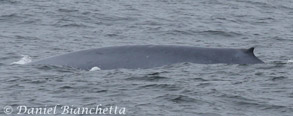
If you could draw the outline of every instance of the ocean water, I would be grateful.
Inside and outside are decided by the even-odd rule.
[[[56,107],[55,115],[81,116],[86,114],[77,109],[93,108],[100,110],[95,115],[159,116],[293,116],[293,62],[293,1],[288,0],[146,0],[17,0],[0,0],[0,114],[13,116],[34,115],[41,116],[45,113],[36,112],[37,107],[49,113],[48,109]],[[254,46],[256,56],[263,60],[266,64],[246,65],[239,65],[217,64],[208,65],[185,63],[171,65],[149,69],[139,69],[131,70],[125,69],[90,71],[86,71],[70,68],[54,66],[39,66],[21,65],[27,62],[75,51],[102,47],[122,45],[145,45],[145,44],[168,45],[181,45],[201,47],[236,48],[248,48]],[[109,112],[111,107],[116,109]],[[68,112],[63,112],[66,107]]]

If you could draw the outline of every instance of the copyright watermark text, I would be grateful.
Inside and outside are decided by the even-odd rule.
[[[125,115],[126,113],[126,109],[125,107],[113,106],[102,106],[102,104],[100,104],[95,106],[89,107],[80,107],[72,105],[59,105],[51,106],[35,107],[31,107],[24,105],[14,106],[16,107],[8,106],[4,106],[3,108],[3,112],[6,114],[12,114],[25,115],[23,114],[32,115],[52,115],[57,114],[66,115],[70,114],[71,115],[78,115],[82,114],[87,115],[112,115],[110,114],[119,115]]]

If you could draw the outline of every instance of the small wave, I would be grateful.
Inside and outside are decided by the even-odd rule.
[[[242,34],[235,32],[230,32],[224,31],[212,30],[208,30],[206,31],[201,31],[200,34],[207,35],[215,35],[227,37],[234,37],[239,36]]]
[[[267,63],[272,64],[276,64],[280,65],[291,64],[293,63],[293,60],[284,60],[282,61],[271,61]]]
[[[163,89],[169,91],[177,91],[183,89],[181,87],[177,86],[174,84],[147,84],[149,85],[144,85],[139,87],[139,88],[148,89]]]
[[[208,102],[204,101],[194,98],[190,97],[191,96],[182,95],[166,94],[162,96],[158,96],[157,98],[162,98],[162,99],[177,103],[193,103],[191,102],[201,104],[207,103]]]
[[[165,80],[170,78],[162,76],[156,75],[152,75],[154,76],[145,75],[147,76],[137,77],[131,77],[126,79],[128,80],[143,81],[153,81],[153,82]]]
[[[71,9],[58,9],[59,12],[77,12],[79,10]]]
[[[19,1],[13,0],[0,0],[0,4],[14,4],[19,3]]]
[[[32,62],[32,58],[30,56],[26,55],[21,55],[22,57],[20,60],[12,63],[10,64],[16,64],[21,65],[26,64]]]

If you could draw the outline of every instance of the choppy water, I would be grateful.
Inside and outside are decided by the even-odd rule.
[[[6,114],[1,109],[6,106],[12,106],[14,112],[10,115],[17,115],[17,106],[24,105],[28,107],[49,107],[57,105],[69,105],[75,107],[93,107],[100,104],[104,107],[113,106],[125,107],[128,116],[249,116],[293,116],[293,66],[292,62],[293,56],[292,48],[293,38],[293,2],[289,0],[176,0],[68,0],[0,0],[0,95],[1,116]],[[136,44],[161,44],[186,45],[202,47],[219,47],[242,48],[256,47],[256,55],[267,64],[249,65],[227,65],[223,64],[209,65],[204,65],[185,63],[143,70],[129,70],[125,69],[93,71],[89,72],[74,69],[50,66],[41,66],[11,65],[11,63],[21,60],[22,55],[28,55],[34,60],[75,51],[93,48],[120,45],[133,45]]]

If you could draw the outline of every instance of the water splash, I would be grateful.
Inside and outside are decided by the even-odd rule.
[[[32,62],[32,58],[30,56],[26,55],[21,55],[22,57],[20,60],[15,62],[11,63],[12,65],[15,64],[21,65],[26,64]]]
[[[97,71],[102,70],[98,67],[93,67],[88,71]]]

